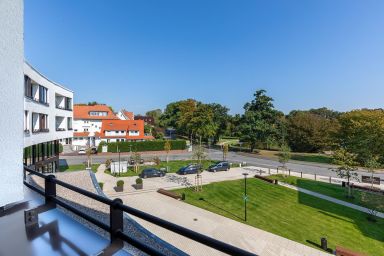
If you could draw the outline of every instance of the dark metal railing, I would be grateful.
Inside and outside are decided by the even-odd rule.
[[[141,241],[124,233],[124,212],[132,215],[166,229],[222,252],[231,255],[256,255],[252,253],[223,242],[191,230],[144,212],[128,206],[124,205],[121,199],[118,198],[113,200],[88,191],[59,180],[53,175],[45,175],[28,167],[24,166],[24,184],[29,188],[44,196],[46,204],[49,204],[54,207],[58,205],[72,212],[106,231],[110,233],[111,243],[122,240],[130,244],[140,250],[150,255],[164,255],[161,252],[153,248]],[[95,218],[88,215],[65,202],[56,196],[56,186],[58,185],[82,195],[93,199],[97,201],[110,206],[110,211],[109,215],[110,219],[110,225],[108,225]],[[26,172],[37,176],[45,180],[45,188],[42,190],[30,184],[26,180]]]

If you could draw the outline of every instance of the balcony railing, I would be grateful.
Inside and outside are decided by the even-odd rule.
[[[69,107],[62,106],[58,105],[56,105],[56,108],[59,109],[63,110],[72,111],[73,109]]]
[[[48,106],[49,106],[49,103],[47,102],[41,101],[37,98],[31,97],[33,96],[25,95],[25,97],[32,101],[34,101],[34,102]]]
[[[65,131],[65,128],[56,128],[56,131]]]
[[[49,132],[49,129],[47,128],[42,128],[40,129],[33,129],[32,133],[45,133]]]
[[[227,254],[232,255],[256,255],[249,252],[231,245],[196,232],[144,212],[128,206],[124,205],[121,199],[117,198],[113,200],[72,185],[59,180],[53,175],[45,175],[25,166],[24,169],[24,185],[45,197],[45,204],[54,208],[58,205],[70,211],[91,223],[110,233],[111,244],[116,242],[118,245],[120,241],[125,241],[145,253],[152,255],[166,255],[136,238],[128,236],[124,231],[124,212],[132,215],[183,236],[205,245]],[[109,206],[110,210],[110,224],[108,225],[93,217],[83,212],[72,206],[56,195],[56,189],[57,185],[65,188]],[[30,184],[26,180],[26,172],[37,176],[45,180],[45,188],[42,190]]]

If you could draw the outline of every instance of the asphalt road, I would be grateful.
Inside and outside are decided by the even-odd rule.
[[[315,174],[319,175],[337,177],[336,173],[331,170],[332,166],[324,164],[302,162],[296,161],[290,161],[286,166],[293,171],[306,173],[307,174]],[[233,152],[229,152],[226,159],[231,162],[245,162],[249,165],[271,168],[275,168],[282,165],[277,161],[253,156],[246,154]],[[60,156],[60,164],[69,164],[67,165],[80,164],[86,162],[86,155],[73,155],[71,156]],[[115,161],[119,159],[118,155],[92,155],[92,163],[105,163],[106,159],[111,159]],[[192,158],[192,152],[184,152],[186,153],[169,154],[169,160],[187,160]],[[222,151],[211,149],[208,152],[208,158],[214,160],[222,160]],[[153,157],[157,156],[164,160],[166,159],[166,154],[160,154],[146,153],[142,154],[142,158],[146,160],[152,159]],[[122,153],[120,157],[123,162],[128,159],[130,155],[129,153]],[[363,170],[359,170],[359,175],[371,175]],[[375,176],[380,177],[384,182],[384,172],[379,174],[375,174]]]

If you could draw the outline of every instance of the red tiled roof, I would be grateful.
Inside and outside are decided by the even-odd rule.
[[[131,140],[153,139],[153,137],[151,136],[145,136],[144,133],[144,121],[142,120],[103,120],[102,123],[101,133],[100,138],[123,138]],[[125,131],[126,133],[125,135],[117,136],[105,136],[105,131]],[[129,136],[128,130],[129,131],[139,131],[140,136]]]
[[[126,117],[127,118],[130,120],[134,120],[134,114],[135,113],[124,110],[122,110],[122,112]]]
[[[118,119],[118,118],[108,106],[104,105],[96,105],[92,106],[84,105],[74,105],[73,111],[74,119],[82,119],[103,120],[111,120]],[[90,116],[89,112],[93,112],[91,111],[102,112],[107,112],[107,116]]]
[[[73,133],[74,137],[88,137],[89,133],[90,132],[75,132]]]

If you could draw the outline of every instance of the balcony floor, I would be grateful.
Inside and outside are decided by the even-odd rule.
[[[39,230],[49,230],[51,233],[46,232],[39,235],[35,235],[26,229],[24,222],[24,210],[30,209],[43,204],[40,196],[25,187],[25,196],[26,202],[15,206],[6,210],[0,214],[0,256],[31,255],[47,255],[51,256],[58,255],[97,255],[110,244],[109,240],[99,234],[84,226],[58,209],[53,209],[39,214]],[[121,250],[112,255],[130,255],[127,251]]]

